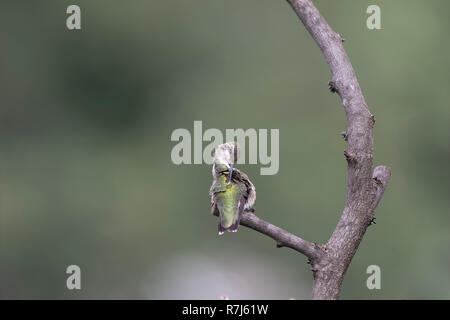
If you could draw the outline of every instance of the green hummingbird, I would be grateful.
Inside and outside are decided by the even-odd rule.
[[[238,146],[236,142],[228,142],[217,147],[215,151],[212,173],[213,177],[213,182],[210,189],[210,193],[212,206],[212,214],[216,214],[219,216],[218,231],[220,236],[226,231],[236,232],[239,226],[240,220],[245,210],[251,210],[254,204],[256,197],[256,193],[254,185],[249,179],[246,174],[233,167],[238,158]]]

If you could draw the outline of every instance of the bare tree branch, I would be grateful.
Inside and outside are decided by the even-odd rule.
[[[311,262],[321,258],[325,254],[320,244],[312,243],[270,223],[261,219],[251,211],[245,211],[241,219],[240,224],[259,232],[275,240],[277,248],[287,247],[299,252],[306,256]],[[213,214],[218,216],[218,211]]]
[[[372,205],[372,210],[375,210],[380,200],[383,195],[391,176],[390,168],[385,166],[377,166],[374,170],[372,179],[373,178],[376,184],[377,191],[376,192],[375,199]]]
[[[341,98],[346,114],[349,129],[341,133],[348,144],[348,149],[344,153],[347,163],[347,201],[339,222],[327,243],[323,245],[308,242],[260,219],[250,212],[244,214],[241,221],[242,224],[266,235],[277,241],[278,246],[289,247],[307,256],[312,266],[313,276],[313,282],[312,299],[338,299],[344,276],[352,259],[355,254],[368,226],[375,222],[374,212],[387,186],[391,175],[390,168],[381,165],[373,170],[373,127],[375,123],[375,117],[370,113],[351,64],[342,44],[343,40],[339,34],[334,32],[310,0],[287,0],[321,50],[332,73],[332,78],[328,85],[331,92],[337,92]]]
[[[328,64],[332,74],[332,78],[329,85],[332,92],[337,92],[340,96],[347,116],[348,128],[344,136],[349,148],[344,153],[347,160],[347,202],[340,220],[330,239],[325,246],[326,258],[317,260],[313,266],[314,274],[313,299],[338,299],[344,275],[358,247],[367,228],[374,220],[374,211],[384,192],[390,177],[390,171],[388,167],[381,166],[373,170],[373,127],[375,123],[375,117],[370,113],[351,64],[342,44],[343,40],[339,34],[334,32],[310,0],[287,0],[320,48]]]
[[[261,219],[252,213],[247,211],[242,217],[241,221],[241,225],[243,225],[257,231],[270,237],[276,241],[277,247],[288,247],[297,251],[305,255],[312,261],[319,259],[323,254],[323,252],[319,245],[305,240],[286,231]]]

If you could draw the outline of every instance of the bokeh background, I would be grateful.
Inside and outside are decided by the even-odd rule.
[[[338,96],[329,93],[326,85],[331,75],[320,51],[286,2],[273,0],[71,1],[0,1],[0,298],[87,299],[95,298],[152,299],[186,298],[217,299],[223,294],[233,299],[309,299],[313,279],[305,258],[288,249],[277,249],[269,238],[242,227],[238,233],[218,237],[216,219],[209,214],[210,165],[174,165],[171,161],[171,132],[178,127],[193,131],[193,120],[203,120],[203,128],[280,128],[280,170],[276,176],[260,176],[259,165],[241,165],[257,187],[256,212],[260,217],[314,242],[326,242],[337,222],[345,203],[346,163],[342,152],[347,146],[338,133],[346,128],[346,118]],[[332,27],[346,39],[345,45],[372,113],[376,115],[375,138],[375,164],[391,165],[393,176],[377,212],[377,225],[370,227],[347,273],[342,294],[343,299],[450,299],[450,294],[449,109],[450,93],[449,62],[450,1],[399,0],[395,1],[319,0],[314,2]],[[66,6],[76,3],[82,8],[82,31],[66,30]],[[69,291],[66,287],[66,268],[73,263],[82,267],[82,290]],[[381,290],[366,289],[366,267],[373,264],[381,267]],[[382,30],[368,30],[366,9],[371,3],[380,5]]]

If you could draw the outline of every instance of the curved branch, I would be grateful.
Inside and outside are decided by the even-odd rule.
[[[346,205],[336,228],[325,246],[326,256],[312,267],[314,271],[313,299],[338,299],[344,276],[368,226],[374,222],[374,211],[384,192],[390,177],[390,171],[388,167],[380,166],[373,170],[373,127],[375,123],[375,117],[370,113],[351,64],[342,44],[343,40],[339,34],[334,32],[310,0],[287,0],[313,38],[321,50],[327,62],[332,74],[332,79],[329,83],[330,90],[340,95],[347,116],[348,128],[343,135],[348,144],[348,150],[344,151],[347,162],[347,198]]]

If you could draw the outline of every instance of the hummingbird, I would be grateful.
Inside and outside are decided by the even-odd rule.
[[[212,172],[213,178],[213,182],[210,189],[210,193],[212,206],[212,214],[219,215],[218,224],[218,230],[220,236],[226,231],[236,232],[239,226],[241,217],[245,210],[252,210],[256,197],[255,187],[246,174],[233,167],[238,158],[238,146],[236,142],[228,142],[218,146],[215,151]]]

